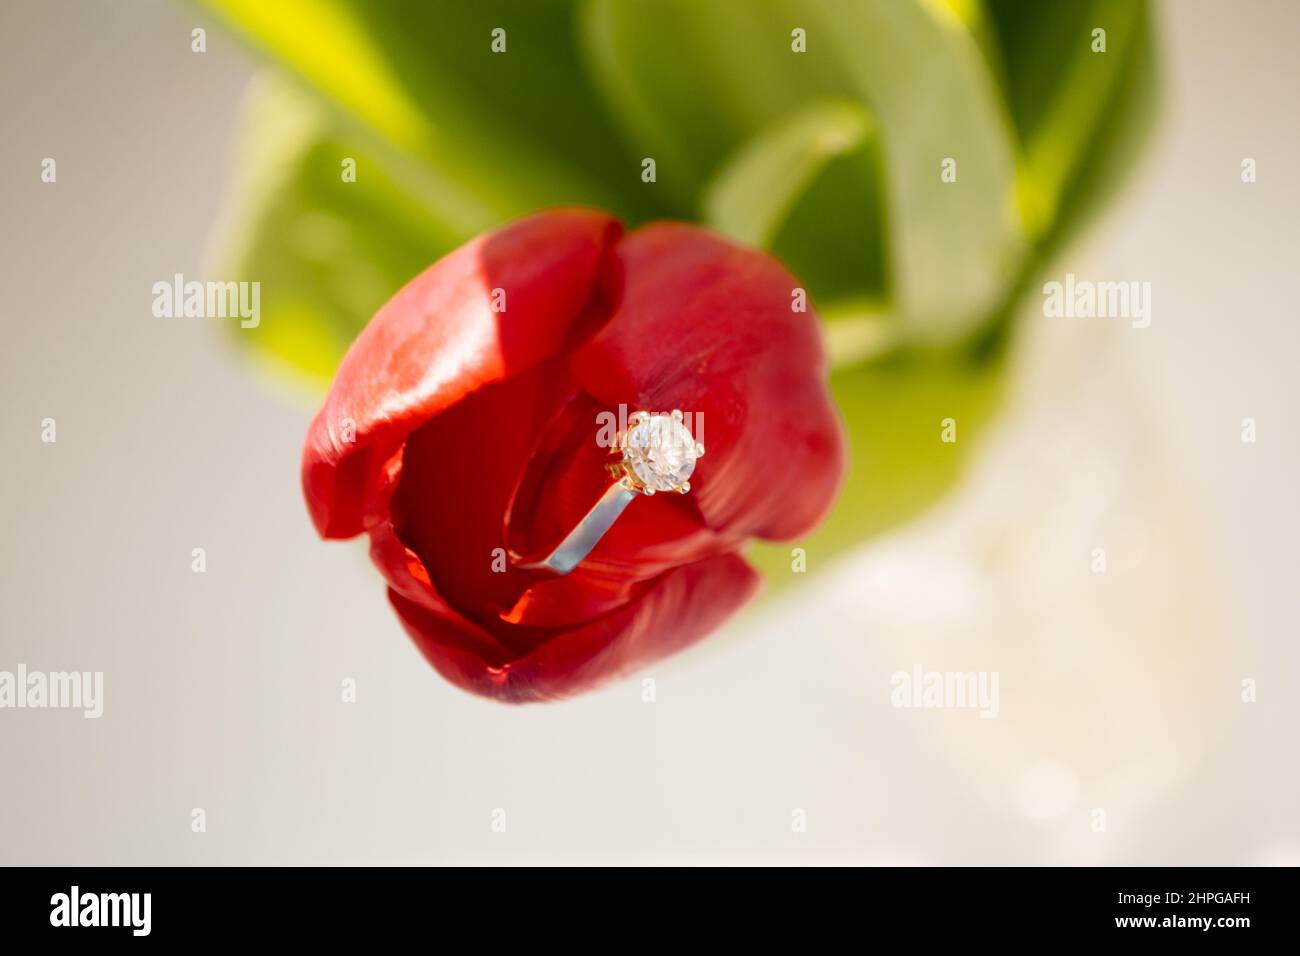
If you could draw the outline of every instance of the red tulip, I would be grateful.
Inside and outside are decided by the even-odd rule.
[[[568,209],[534,215],[467,243],[414,278],[377,313],[349,350],[306,439],[302,471],[305,496],[316,527],[326,539],[369,534],[372,559],[388,582],[391,604],[423,654],[449,681],[477,693],[515,702],[555,698],[581,691],[681,649],[712,631],[756,592],[759,577],[739,554],[749,538],[790,539],[811,530],[828,510],[843,475],[843,436],[825,384],[825,362],[815,314],[791,309],[796,280],[774,259],[691,225],[658,222],[626,235],[618,223],[600,212]],[[690,493],[637,497],[582,564],[566,576],[541,577],[504,561],[505,548],[527,551],[557,541],[579,521],[611,481],[597,437],[597,414],[630,410],[684,410],[706,425],[707,455],[698,460]]]

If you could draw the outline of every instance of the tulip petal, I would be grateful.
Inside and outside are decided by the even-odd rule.
[[[515,703],[558,699],[589,690],[678,651],[717,628],[756,593],[760,585],[759,577],[738,555],[726,554],[679,567],[658,579],[639,600],[589,624],[553,636],[530,653],[503,664],[486,660],[465,644],[463,629],[390,590],[390,600],[418,649],[446,679],[470,692]]]
[[[558,357],[527,371],[483,388],[417,429],[407,440],[403,461],[403,474],[390,503],[397,535],[421,560],[440,594],[458,611],[509,641],[498,611],[511,606],[534,579],[505,560],[504,516],[513,490],[541,430],[570,387],[564,357]]]
[[[622,239],[616,222],[598,213],[559,211],[530,218],[454,252],[418,277],[383,308],[354,345],[309,433],[304,455],[303,483],[314,521],[325,538],[369,532],[372,559],[388,582],[390,601],[420,649],[443,675],[469,691],[510,701],[553,699],[585,690],[673,652],[710,632],[754,594],[760,578],[738,554],[749,536],[790,537],[808,529],[828,508],[844,471],[842,437],[824,380],[825,363],[815,315],[790,307],[796,280],[772,258],[695,227],[660,223]],[[572,529],[610,484],[611,442],[601,438],[601,413],[682,409],[707,453],[696,463],[692,494],[639,497],[573,572],[556,578],[521,569],[512,553],[546,552]]]
[[[639,586],[672,568],[742,546],[744,538],[719,533],[707,527],[690,495],[663,494],[634,500],[576,569],[561,577],[532,578],[531,585],[512,606],[502,609],[502,616],[510,622],[546,627],[569,627],[604,614],[634,598]],[[612,478],[608,470],[615,425],[598,426],[607,410],[581,391],[545,427],[546,433],[563,437],[539,448],[523,472],[506,529],[509,550],[530,556],[548,554],[576,525],[608,489]]]
[[[559,351],[593,319],[603,320],[607,255],[622,227],[605,214],[583,210],[559,210],[531,216],[473,241],[440,260],[401,289],[369,323],[345,356],[325,403],[311,425],[303,454],[303,487],[314,522],[323,537],[351,537],[382,519],[387,497],[400,471],[400,449],[409,432],[483,386],[529,369]]]
[[[474,625],[450,606],[434,588],[427,571],[419,557],[401,542],[389,522],[371,529],[370,558],[389,584],[390,592],[420,610],[427,617],[441,621],[445,630],[456,635],[460,644],[484,660],[499,663],[512,659],[517,651],[502,643],[491,633]]]
[[[630,403],[650,411],[684,410],[700,422],[706,453],[697,463],[692,493],[708,526],[733,534],[782,539],[808,532],[828,510],[845,471],[843,433],[825,382],[826,363],[815,313],[793,310],[798,281],[768,254],[738,246],[704,229],[677,223],[655,223],[623,238],[616,249],[623,276],[623,293],[615,313],[573,358],[574,373],[587,391],[601,401]]]

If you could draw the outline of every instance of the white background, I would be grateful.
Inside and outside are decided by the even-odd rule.
[[[1153,283],[1153,324],[1143,331],[1105,320],[1043,320],[1033,302],[1014,395],[1001,426],[958,493],[923,521],[820,572],[788,596],[759,605],[701,648],[655,669],[657,703],[643,704],[638,677],[569,703],[514,709],[468,697],[437,678],[400,631],[360,545],[319,543],[299,498],[298,455],[312,406],[251,373],[209,321],[153,319],[150,285],[177,272],[201,277],[208,232],[219,210],[233,119],[252,64],[232,38],[210,28],[207,55],[191,54],[189,30],[207,17],[162,3],[24,2],[0,4],[0,310],[0,515],[0,669],[103,670],[106,702],[100,721],[61,711],[0,710],[0,863],[52,864],[613,861],[1217,864],[1300,862],[1296,508],[1300,245],[1294,50],[1300,45],[1300,6],[1285,2],[1167,2],[1158,10],[1168,89],[1161,131],[1135,182],[1099,226],[1048,271]],[[1000,717],[891,708],[889,676],[913,666],[1000,671]],[[1092,547],[1107,547],[1107,575],[1088,571]],[[40,183],[42,157],[58,158],[58,184]],[[1240,160],[1257,159],[1259,183],[1240,183]],[[1241,444],[1241,418],[1258,420],[1258,443]],[[41,444],[42,418],[57,418],[58,444]],[[207,574],[190,573],[191,548],[207,549]],[[1258,703],[1240,702],[1241,679],[1258,680]],[[341,680],[356,679],[358,703],[340,703]],[[190,832],[193,807],[206,809],[207,833]],[[506,810],[507,832],[490,831],[493,808]],[[807,811],[807,833],[791,832],[794,809]]]

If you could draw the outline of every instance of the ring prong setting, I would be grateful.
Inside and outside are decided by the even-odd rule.
[[[685,422],[686,417],[679,408],[669,413],[653,413],[641,410],[629,415],[627,429],[619,435],[616,452],[620,455],[620,465],[636,490],[647,495],[659,492],[689,493],[691,487],[689,478],[703,449],[702,444],[697,442]]]

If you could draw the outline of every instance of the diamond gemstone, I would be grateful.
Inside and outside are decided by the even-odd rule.
[[[673,491],[685,484],[693,472],[697,457],[697,447],[689,428],[669,415],[657,414],[643,419],[629,429],[623,442],[624,458],[638,479],[649,489],[656,491]]]

